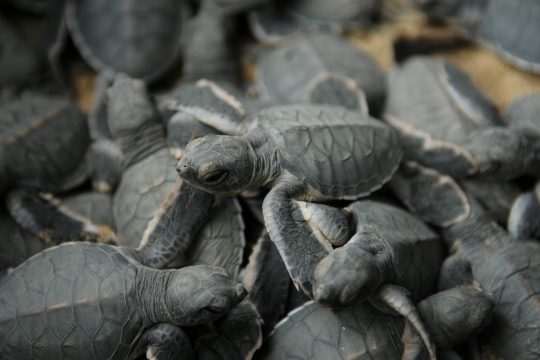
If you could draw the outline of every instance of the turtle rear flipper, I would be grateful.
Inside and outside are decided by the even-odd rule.
[[[121,245],[114,232],[107,226],[95,225],[88,219],[75,213],[60,203],[60,201],[47,194],[40,194],[38,190],[26,188],[20,188],[14,190],[7,194],[6,199],[6,203],[8,210],[16,221],[24,228],[36,235],[49,244],[53,243],[58,244],[69,241],[86,241]]]
[[[384,284],[369,298],[371,303],[380,311],[388,313],[388,310],[383,306],[381,306],[381,302],[388,307],[400,315],[404,316],[411,326],[418,334],[427,348],[429,353],[430,359],[436,359],[435,346],[432,342],[429,332],[420,316],[418,311],[409,297],[410,293],[404,288],[397,286],[388,284]]]
[[[167,323],[161,323],[153,326],[144,332],[138,342],[135,352],[137,354],[146,354],[146,358],[150,360],[171,359],[192,359],[193,355],[193,349],[189,338],[178,326]]]

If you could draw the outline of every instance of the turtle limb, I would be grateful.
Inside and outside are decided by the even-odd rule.
[[[292,213],[294,220],[298,223],[306,223],[309,227],[309,233],[313,234],[318,237],[322,235],[334,246],[342,246],[354,235],[356,228],[353,217],[348,209],[335,208],[330,206],[312,203],[308,203],[301,201],[297,201],[299,208]]]
[[[438,285],[438,290],[441,291],[447,290],[462,285],[472,285],[474,282],[474,278],[472,273],[471,264],[465,259],[458,255],[451,255],[442,264],[439,276]]]
[[[241,303],[230,311],[223,317],[213,323],[217,333],[234,345],[240,355],[240,359],[245,360],[251,360],[255,351],[261,347],[262,343],[262,330],[261,332],[262,323],[261,318],[254,304],[248,299],[244,299]]]
[[[369,298],[370,302],[379,310],[386,313],[396,313],[404,317],[419,336],[427,348],[429,353],[430,359],[436,359],[436,351],[435,346],[432,342],[430,335],[418,311],[409,296],[409,292],[405,289],[396,285],[384,284]]]
[[[282,178],[279,182],[267,195],[263,203],[263,213],[267,231],[278,250],[296,287],[302,289],[306,295],[312,297],[312,284],[314,280],[315,266],[327,255],[332,251],[331,243],[323,237],[310,232],[310,226],[304,221],[298,223],[292,214],[301,208],[294,199],[305,191],[305,186],[293,178]]]
[[[431,169],[425,168],[414,162],[410,161],[402,161],[400,167],[389,182],[389,184],[395,194],[407,207],[411,211],[419,216],[426,221],[441,227],[447,227],[462,221],[468,217],[470,213],[470,207],[466,196],[463,191],[451,177],[441,174],[435,170]],[[433,199],[437,199],[436,203]]]
[[[360,111],[365,114],[368,114],[368,105],[365,92],[361,89],[355,81],[351,79],[338,74],[330,73],[322,73],[309,82],[306,86],[306,90],[305,97],[308,102],[316,104],[323,104],[343,106],[350,109]]]
[[[68,241],[85,241],[105,243],[116,245],[121,245],[114,232],[107,226],[93,224],[90,220],[73,212],[50,195],[41,195],[38,190],[27,188],[19,188],[8,193],[5,200],[8,210],[13,217],[21,226],[40,238],[48,244],[59,244]]]
[[[317,303],[322,306],[337,308],[341,308],[346,307],[363,300],[372,295],[385,279],[384,268],[376,257],[372,253],[365,250],[366,244],[370,242],[377,246],[376,242],[371,237],[359,234],[356,234],[344,247],[336,249],[320,262],[315,271],[314,298]],[[378,252],[374,247],[374,253]]]
[[[91,176],[93,188],[99,192],[108,193],[112,193],[120,182],[122,174],[122,169],[123,155],[119,147],[112,141],[106,139],[102,139],[92,143],[87,154]]]
[[[143,258],[143,263],[148,266],[159,269],[167,266],[188,248],[193,237],[198,230],[210,216],[216,196],[195,188],[181,179],[178,179],[173,190],[169,194],[166,199],[155,213],[153,218],[145,231],[139,249]]]
[[[136,346],[134,353],[139,355],[145,353],[148,360],[188,360],[193,358],[193,351],[191,343],[187,335],[177,326],[167,323],[159,323],[144,331]]]
[[[539,191],[526,193],[518,197],[512,206],[508,219],[508,232],[516,239],[540,238],[540,200],[538,196],[540,193],[540,184],[536,187]]]
[[[405,325],[402,337],[402,341],[404,346],[404,352],[403,350],[402,360],[415,360],[420,359],[423,352],[423,348],[421,339],[418,336],[412,329],[411,325],[409,321],[405,321]]]

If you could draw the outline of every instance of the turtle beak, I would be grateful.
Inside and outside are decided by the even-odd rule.
[[[191,166],[191,159],[184,157],[183,156],[176,167],[176,170],[181,178],[185,179],[189,179],[189,175],[193,173],[193,170]]]

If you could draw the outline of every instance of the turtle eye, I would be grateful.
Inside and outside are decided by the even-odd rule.
[[[227,180],[228,175],[228,171],[224,170],[216,170],[206,175],[201,179],[203,184],[213,186],[219,185],[223,183]]]

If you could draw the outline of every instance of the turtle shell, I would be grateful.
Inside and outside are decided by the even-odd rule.
[[[132,77],[141,79],[150,82],[160,77],[174,65],[180,54],[181,46],[180,37],[184,14],[182,2],[174,0],[143,0],[127,1],[117,0],[105,1],[83,0],[69,0],[67,4],[66,13],[67,24],[74,41],[84,59],[97,71],[101,72],[105,77],[112,81],[118,72],[125,73]]]
[[[329,80],[336,79],[342,82],[343,92],[350,92],[352,88],[364,93],[371,114],[377,114],[382,108],[386,94],[386,78],[384,73],[371,57],[341,37],[325,33],[312,31],[300,34],[291,38],[263,55],[258,65],[257,81],[260,93],[279,103],[296,103],[309,102],[316,92],[318,86]],[[337,90],[325,96],[321,103],[345,106],[352,109],[362,109],[362,103],[358,98],[343,98],[336,96]]]
[[[85,119],[76,106],[63,98],[41,97],[13,100],[0,104],[0,167],[4,169],[5,178],[0,181],[0,189],[7,178],[19,184],[35,186],[45,190],[56,190],[74,185],[72,184],[60,184],[61,180],[71,175],[81,164],[90,141],[87,125]]]
[[[384,118],[399,132],[403,145],[406,158],[436,169],[442,173],[457,177],[463,177],[477,171],[477,165],[471,154],[460,146],[473,131],[481,127],[501,125],[502,121],[499,116],[496,105],[478,90],[467,75],[449,63],[438,59],[419,56],[412,58],[393,70],[390,76],[389,91]]]
[[[96,192],[85,192],[63,198],[61,203],[77,214],[89,219],[93,223],[97,225],[105,225],[112,229],[115,229],[112,208],[112,196],[108,194]]]
[[[354,25],[358,27],[363,25],[365,27],[371,25],[375,17],[379,12],[381,8],[381,0],[358,1],[354,0],[339,0],[330,2],[323,0],[301,0],[292,2],[291,10],[297,14],[307,18],[320,21],[331,22]]]
[[[94,359],[117,358],[124,359],[128,357],[131,345],[141,332],[143,324],[142,317],[137,307],[135,281],[138,268],[113,247],[102,244],[78,243],[70,243],[48,249],[33,257],[17,268],[0,282],[0,337],[1,341],[0,356],[4,358],[24,359],[37,358],[77,358]]]
[[[178,176],[175,168],[177,161],[165,147],[128,167],[123,173],[121,182],[113,198],[113,212],[117,233],[123,244],[132,247],[138,247],[149,222],[154,216],[155,212],[175,186]]]
[[[264,130],[277,148],[282,169],[291,173],[308,186],[310,196],[323,199],[356,199],[378,189],[390,178],[397,168],[402,156],[402,151],[394,131],[383,123],[360,112],[351,111],[341,107],[325,105],[288,105],[261,110],[255,118],[258,128]]]
[[[506,60],[521,69],[540,74],[540,38],[538,35],[540,32],[540,3],[536,0],[516,0],[512,1],[500,0],[491,0],[485,9],[474,32],[474,37],[487,45],[502,56]]]
[[[333,310],[322,308],[313,302],[310,302],[293,311],[277,325],[258,352],[258,359],[265,360],[305,359],[322,360],[333,359],[337,360],[352,359],[401,359],[404,348],[401,338],[404,328],[404,322],[402,318],[384,314],[378,311],[367,301],[342,310]]]

